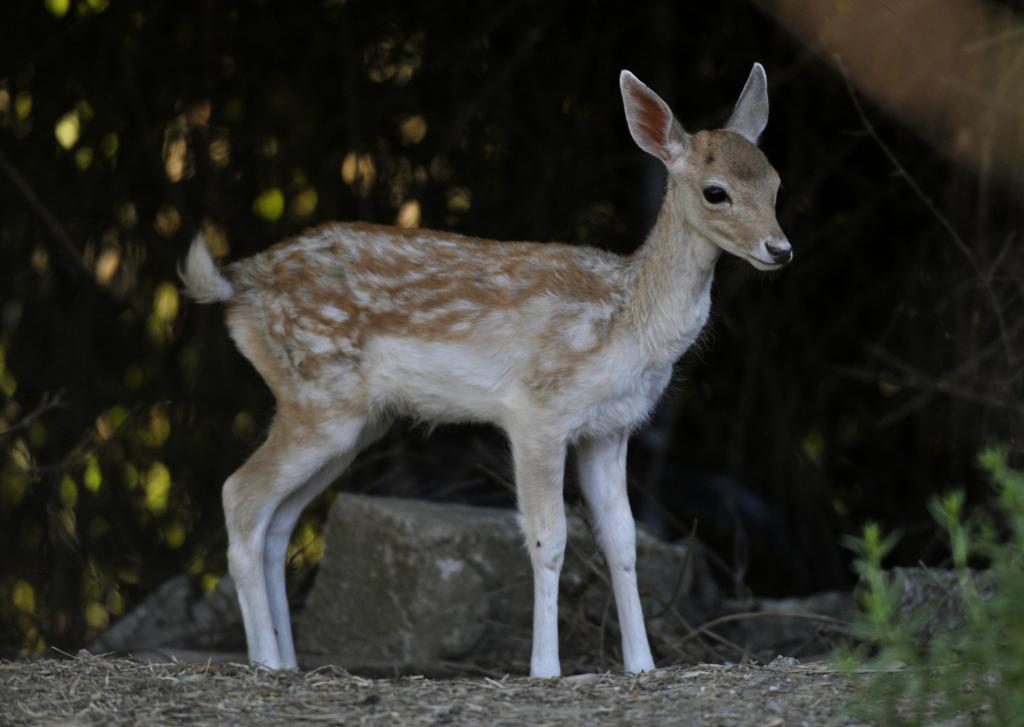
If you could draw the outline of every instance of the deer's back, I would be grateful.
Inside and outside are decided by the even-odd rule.
[[[584,364],[610,343],[614,319],[622,304],[626,260],[598,250],[551,243],[497,242],[423,230],[406,230],[368,225],[330,224],[311,231],[228,267],[226,272],[238,293],[229,304],[228,321],[236,342],[267,380],[278,399],[341,400],[359,406],[397,409],[434,418],[496,418],[491,411],[471,411],[496,406],[517,387],[542,397],[565,387]],[[364,399],[352,402],[358,391]]]

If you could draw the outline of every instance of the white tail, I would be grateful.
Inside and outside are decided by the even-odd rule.
[[[202,233],[199,233],[194,239],[186,258],[183,269],[179,268],[179,274],[185,283],[187,294],[199,303],[221,302],[229,299],[234,292],[230,282],[220,274],[211,256]]]
[[[361,225],[329,224],[217,271],[200,239],[190,251],[183,274],[188,290],[199,301],[229,300],[227,320],[232,337],[271,388],[279,405],[267,440],[225,484],[223,496],[229,539],[229,566],[237,586],[251,661],[273,668],[296,666],[284,581],[284,561],[289,538],[301,510],[399,415],[430,421],[484,421],[499,425],[510,439],[525,538],[533,568],[535,593],[532,675],[558,676],[557,594],[566,536],[562,490],[565,453],[574,446],[583,492],[609,569],[618,610],[626,671],[653,669],[636,582],[634,528],[626,491],[625,465],[628,436],[647,418],[669,380],[674,362],[695,340],[708,317],[713,268],[723,249],[764,270],[782,267],[793,255],[773,213],[779,177],[755,144],[767,120],[766,80],[761,65],[755,65],[726,129],[687,134],[662,100],[626,70],[619,78],[630,131],[639,146],[663,161],[669,171],[666,197],[652,233],[634,255],[624,258],[592,248],[528,242],[498,243],[445,233]]]

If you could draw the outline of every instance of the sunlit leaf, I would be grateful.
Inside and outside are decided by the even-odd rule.
[[[45,7],[50,13],[59,18],[65,16],[69,9],[70,5],[70,0],[45,0]]]
[[[259,217],[272,222],[277,220],[283,215],[285,204],[285,200],[284,195],[281,189],[277,187],[273,187],[263,191],[253,202],[253,210]]]
[[[353,152],[349,152],[343,159],[340,169],[340,173],[343,181],[349,185],[353,184],[357,176],[358,166],[358,155]]]
[[[201,577],[200,582],[201,587],[204,592],[209,593],[215,590],[221,578],[215,574],[207,573]]]
[[[180,548],[184,543],[186,539],[186,530],[183,524],[176,521],[165,528],[163,534],[164,540],[168,547],[175,549]]]
[[[166,238],[173,237],[180,229],[182,225],[182,218],[180,213],[177,208],[171,205],[164,205],[158,211],[155,217],[153,226],[155,231],[162,236]]]
[[[177,315],[179,308],[179,295],[177,286],[169,281],[166,281],[159,284],[156,289],[154,295],[153,311],[158,320],[164,323],[168,323],[174,320]]]
[[[89,558],[82,572],[81,585],[83,596],[87,599],[96,599],[100,597],[102,590],[98,572],[95,566],[95,561],[91,558]]]
[[[155,515],[163,514],[167,510],[171,485],[171,476],[167,467],[162,462],[156,462],[151,466],[146,475],[145,484],[145,500],[146,508]]]
[[[441,182],[445,182],[451,179],[454,174],[454,167],[446,157],[440,156],[432,158],[429,168],[430,175],[436,180]]]
[[[23,636],[22,643],[19,653],[21,656],[35,658],[42,656],[47,649],[47,644],[36,626],[31,625],[26,628]]]
[[[104,630],[109,624],[109,614],[105,605],[97,601],[89,601],[84,610],[84,614],[85,620],[88,626],[96,630]]]
[[[96,281],[102,286],[106,286],[110,284],[119,269],[121,260],[121,250],[117,247],[112,246],[104,249],[97,258],[94,271]]]
[[[140,482],[140,475],[138,470],[132,463],[125,463],[123,468],[122,475],[124,484],[127,489],[131,490],[137,487]]]
[[[420,220],[420,203],[416,200],[408,200],[401,205],[397,216],[396,223],[399,227],[408,228],[414,228],[419,226]]]
[[[185,176],[188,150],[187,140],[182,136],[175,136],[169,131],[165,141],[163,154],[165,171],[166,175],[171,182],[178,182]]]
[[[314,525],[308,522],[304,522],[296,530],[291,539],[288,551],[289,561],[300,567],[314,565],[322,559],[323,554],[324,538]]]
[[[816,428],[808,431],[801,443],[801,449],[807,459],[814,464],[819,464],[823,461],[825,450],[825,441],[821,432]]]
[[[82,171],[87,170],[92,165],[94,153],[91,147],[80,147],[75,153],[74,157],[76,166]]]
[[[302,218],[308,217],[314,213],[316,209],[318,201],[318,196],[316,190],[312,188],[306,188],[293,197],[291,205],[292,213],[295,217]]]
[[[15,98],[15,115],[19,121],[26,121],[31,114],[33,106],[33,99],[30,93],[26,92],[20,92]]]
[[[12,507],[18,505],[23,500],[27,490],[27,478],[22,475],[9,473],[0,476],[0,501],[7,506]]]
[[[96,425],[97,434],[104,440],[109,439],[125,420],[128,416],[128,410],[121,406],[115,405],[105,411],[97,418]]]
[[[169,437],[171,432],[171,423],[166,411],[162,405],[156,405],[150,409],[149,425],[147,429],[139,433],[140,438],[145,445],[154,448],[162,447]]]
[[[190,125],[194,127],[204,127],[208,125],[212,114],[212,103],[208,100],[204,100],[196,103],[191,106],[187,114]]]
[[[447,206],[450,211],[455,212],[465,212],[470,209],[472,201],[471,193],[469,189],[465,187],[452,187],[447,194]]]
[[[217,168],[224,168],[230,163],[231,147],[230,141],[226,134],[215,138],[210,142],[208,149],[208,154],[211,161]]]
[[[207,246],[212,256],[216,258],[220,258],[226,256],[230,250],[230,246],[227,234],[223,227],[206,221],[201,228],[206,239]]]
[[[49,267],[49,254],[43,247],[37,247],[33,250],[30,263],[33,270],[41,275],[45,273]]]
[[[68,508],[74,508],[77,503],[78,497],[78,486],[74,479],[69,475],[65,474],[60,483],[59,488],[59,497],[63,505]]]
[[[78,114],[82,122],[87,122],[93,118],[95,114],[95,112],[91,104],[87,100],[83,99],[76,103],[75,110]]]
[[[340,168],[340,172],[342,179],[346,184],[355,186],[357,195],[364,197],[370,192],[376,179],[376,166],[371,155],[367,154],[359,154],[350,151],[344,158]]]
[[[140,575],[138,569],[133,566],[126,566],[117,569],[116,576],[120,582],[130,584],[138,584],[140,581]]]
[[[58,511],[57,516],[57,522],[61,529],[68,538],[72,540],[77,540],[77,519],[74,511],[66,507]]]
[[[127,229],[134,227],[138,222],[138,215],[137,210],[134,204],[130,202],[126,202],[118,207],[117,212],[117,218],[120,225]]]
[[[54,134],[59,145],[66,150],[70,150],[77,142],[79,138],[81,130],[81,121],[77,110],[73,110],[66,113],[57,120],[54,129]]]
[[[32,585],[26,581],[22,580],[16,580],[11,591],[11,601],[15,608],[27,613],[33,613],[35,610],[35,591]]]
[[[8,452],[9,459],[15,468],[23,472],[29,472],[32,468],[32,455],[24,439],[18,438],[11,447]]]
[[[118,133],[111,132],[104,135],[100,142],[100,149],[103,156],[108,159],[113,159],[118,153],[120,145]]]
[[[95,457],[89,457],[83,476],[83,485],[89,491],[95,493],[99,491],[102,485],[102,472],[98,462]]]
[[[29,431],[29,440],[33,448],[38,449],[44,446],[47,440],[47,431],[46,426],[43,421],[37,420],[31,424]]]
[[[115,588],[110,591],[106,597],[106,607],[110,614],[115,615],[119,615],[123,613],[125,609],[125,604],[124,599],[119,591]]]
[[[406,144],[417,144],[425,138],[428,130],[428,125],[426,119],[421,115],[417,114],[405,118],[399,125],[399,129],[402,141]]]

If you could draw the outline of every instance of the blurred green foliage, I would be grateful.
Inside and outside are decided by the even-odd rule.
[[[879,128],[993,271],[983,287],[965,272],[943,229],[865,136],[836,73],[746,3],[704,7],[696,14],[665,1],[634,6],[566,1],[414,4],[395,0],[111,3],[107,0],[18,0],[0,7],[0,205],[0,645],[28,652],[83,645],[163,580],[185,570],[205,589],[225,570],[219,486],[257,444],[273,410],[269,394],[226,335],[218,308],[190,306],[179,293],[175,269],[195,231],[204,229],[218,259],[236,259],[324,220],[345,219],[435,227],[502,239],[556,239],[628,252],[640,243],[660,199],[659,165],[636,149],[626,132],[617,86],[618,69],[628,66],[671,102],[688,129],[713,126],[726,117],[753,59],[764,61],[772,84],[772,119],[762,145],[783,176],[779,219],[797,248],[795,266],[769,279],[727,260],[717,277],[712,329],[647,436],[635,439],[630,462],[633,483],[688,524],[694,518],[683,471],[690,466],[728,473],[772,506],[771,533],[740,523],[733,500],[699,530],[761,592],[805,591],[850,583],[838,538],[868,514],[905,527],[907,553],[921,555],[925,494],[956,484],[984,492],[971,464],[980,441],[996,437],[1019,449],[1021,385],[1020,256],[1006,241],[1020,219],[1019,197],[939,158],[911,132],[878,119]],[[506,454],[492,432],[464,428],[441,430],[428,441],[418,431],[397,431],[363,459],[347,486],[383,492],[511,503],[500,485]],[[321,504],[301,523],[293,540],[293,563],[304,568],[318,560]]]
[[[996,486],[993,511],[966,515],[962,491],[929,500],[933,517],[946,538],[954,570],[960,574],[958,591],[945,596],[963,604],[964,624],[922,640],[921,624],[930,615],[901,610],[899,588],[883,569],[883,562],[897,541],[894,535],[882,537],[876,523],[866,526],[863,537],[852,541],[863,586],[861,597],[863,609],[854,629],[875,653],[849,653],[843,661],[850,672],[867,666],[874,671],[854,705],[855,715],[882,724],[934,724],[943,720],[968,719],[973,724],[1017,725],[1024,721],[1024,473],[1008,467],[1004,451],[986,450],[980,460]],[[989,593],[980,593],[968,568],[983,564],[996,587]]]

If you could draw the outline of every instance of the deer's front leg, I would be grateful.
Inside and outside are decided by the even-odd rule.
[[[519,506],[522,516],[522,525],[533,570],[534,596],[533,641],[531,663],[531,677],[556,677],[560,675],[558,648],[558,588],[566,541],[566,523],[563,496],[563,483],[565,452],[565,440],[542,435],[525,429],[518,432],[510,431]]]
[[[647,638],[638,591],[636,573],[635,526],[627,496],[625,467],[628,433],[623,433],[597,439],[587,439],[577,443],[576,452],[581,489],[591,513],[594,533],[609,568],[620,626],[625,670],[633,673],[651,670],[654,666]]]

